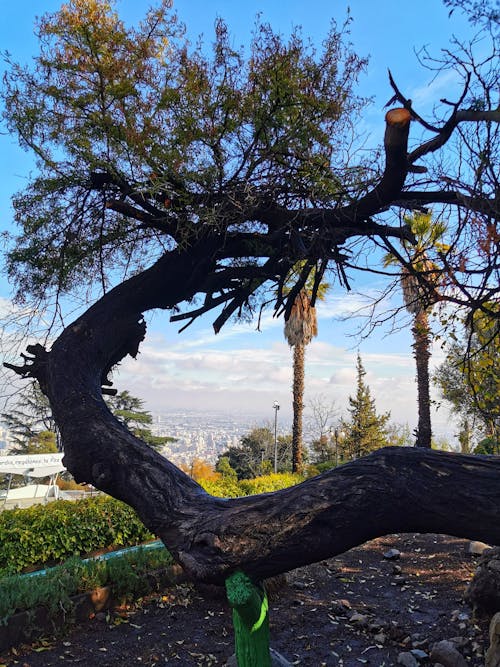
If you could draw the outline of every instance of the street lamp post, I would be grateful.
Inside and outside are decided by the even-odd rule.
[[[277,473],[278,469],[278,458],[277,435],[277,414],[280,407],[276,400],[273,404],[273,408],[275,412],[274,425],[274,472]]]

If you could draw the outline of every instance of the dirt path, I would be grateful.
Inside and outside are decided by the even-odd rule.
[[[462,601],[463,592],[475,568],[475,560],[467,553],[465,541],[443,536],[405,535],[378,538],[337,558],[289,573],[287,584],[270,593],[271,644],[293,664],[314,667],[330,666],[359,667],[363,664],[379,667],[396,666],[400,653],[413,651],[420,664],[429,665],[429,649],[436,641],[452,639],[470,666],[479,667],[484,664],[484,652],[486,648],[486,623],[473,623],[470,610]],[[172,664],[189,667],[223,665],[234,649],[230,611],[223,596],[212,590],[197,590],[184,584],[134,610],[111,615],[102,614],[57,640],[48,639],[31,647],[19,647],[15,652],[0,657],[0,666],[46,667],[76,664],[95,667]],[[383,557],[391,549],[397,549],[401,554],[393,560]]]

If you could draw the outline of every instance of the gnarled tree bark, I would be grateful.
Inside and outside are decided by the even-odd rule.
[[[193,579],[222,584],[230,573],[239,568],[256,581],[342,552],[369,539],[393,532],[440,532],[500,544],[500,459],[399,448],[385,449],[295,486],[275,493],[236,499],[221,499],[207,495],[198,484],[132,434],[114,418],[103,401],[101,386],[111,368],[127,354],[135,356],[146,331],[142,313],[153,308],[169,309],[201,292],[209,293],[225,269],[216,262],[239,241],[213,232],[188,246],[168,252],[149,269],[114,288],[62,333],[49,352],[39,345],[28,348],[32,355],[21,367],[9,366],[21,375],[36,377],[48,397],[61,434],[65,452],[64,463],[79,482],[88,482],[134,507],[147,527],[160,537]],[[389,117],[386,138],[387,168],[381,183],[359,203],[323,215],[315,219],[335,256],[337,243],[347,236],[377,233],[366,216],[398,197],[406,174],[406,144],[409,120],[408,112]],[[304,214],[304,225],[311,223],[311,216]]]
[[[209,496],[192,479],[128,432],[110,413],[101,397],[101,379],[112,364],[127,352],[135,355],[145,330],[142,320],[142,306],[163,307],[186,298],[196,265],[192,251],[188,255],[177,252],[113,290],[62,333],[48,354],[38,345],[32,364],[28,364],[29,373],[37,377],[49,397],[65,448],[64,463],[79,481],[86,481],[133,506],[146,525],[161,538],[193,579],[221,584],[238,567],[257,580],[334,555],[374,537],[394,532],[440,532],[500,544],[500,459],[400,448],[388,448],[293,487],[271,494],[235,499],[222,499]],[[157,284],[170,285],[168,300]]]

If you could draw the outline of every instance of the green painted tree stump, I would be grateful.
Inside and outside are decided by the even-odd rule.
[[[234,573],[226,579],[226,589],[227,597],[233,611],[232,615],[235,637],[235,650],[238,667],[271,667],[271,658],[269,642],[269,632],[268,601],[267,596],[263,588],[256,586],[243,572],[239,571]]]

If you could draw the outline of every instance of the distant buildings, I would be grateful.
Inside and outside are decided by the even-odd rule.
[[[184,412],[178,411],[160,414],[154,418],[155,435],[176,437],[176,442],[165,445],[162,453],[175,464],[189,464],[193,458],[200,458],[214,465],[220,454],[232,446],[237,446],[240,442],[242,437],[257,426],[262,426],[262,418],[257,415],[244,415],[207,412]],[[290,424],[285,424],[288,429]]]
[[[175,437],[176,442],[165,445],[162,453],[176,464],[190,464],[193,458],[200,458],[212,464],[216,462],[220,454],[232,446],[237,446],[240,442],[242,437],[257,426],[262,426],[264,422],[261,415],[231,414],[208,412],[189,412],[177,411],[163,413],[154,416],[152,430],[154,435]],[[0,424],[0,455],[7,453],[11,443],[8,430]],[[292,430],[290,424],[282,423],[279,429],[279,433]]]

